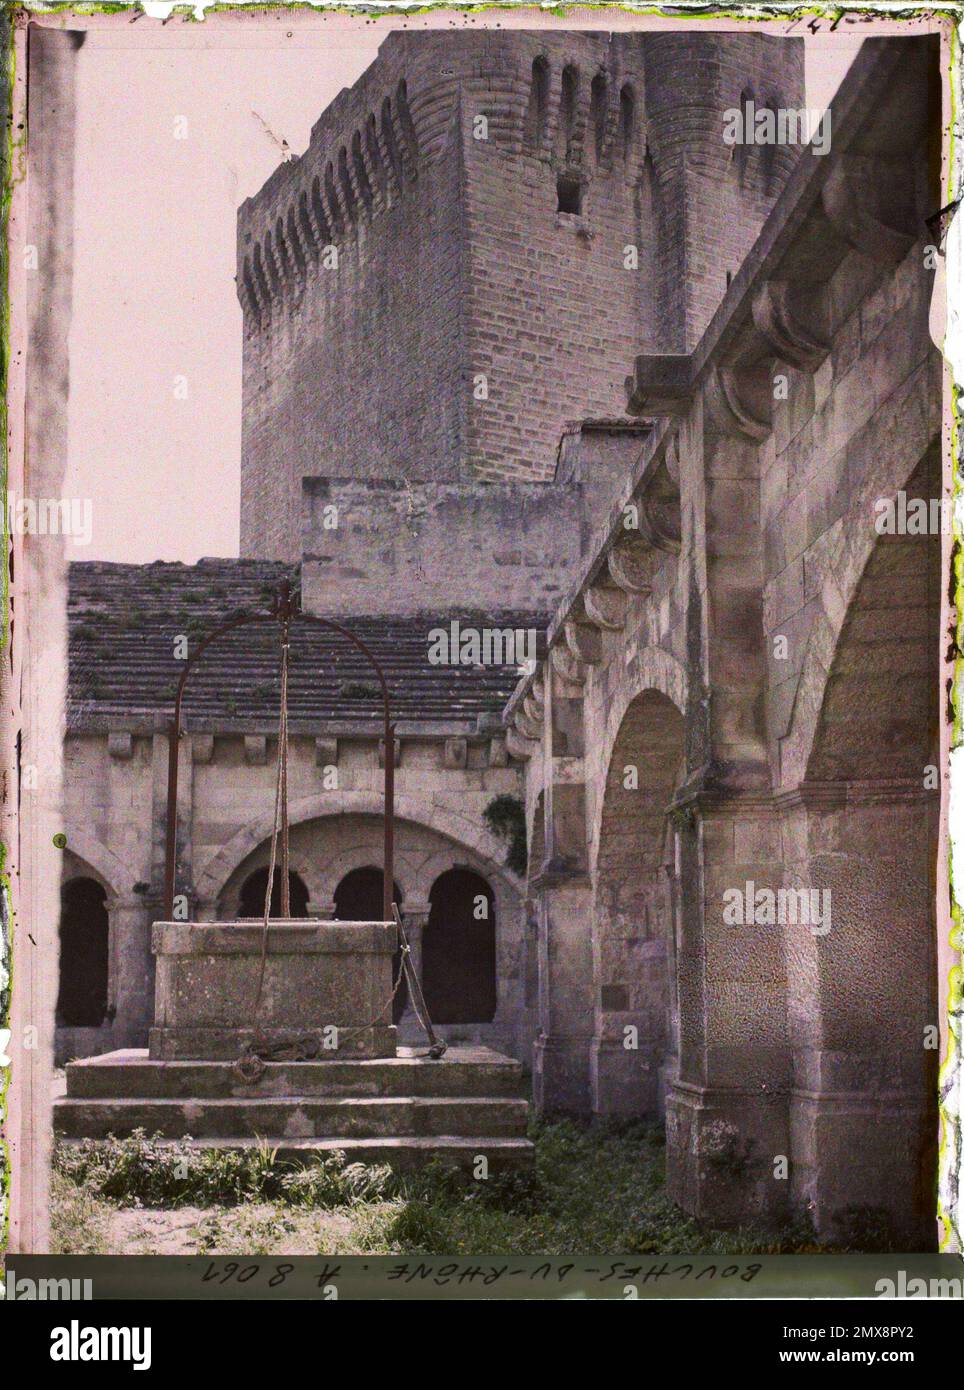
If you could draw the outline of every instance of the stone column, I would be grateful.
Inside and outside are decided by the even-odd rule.
[[[589,874],[571,869],[545,872],[532,884],[539,897],[539,1030],[533,1049],[533,1090],[538,1110],[585,1114],[591,1111],[589,1051],[592,1039],[592,1014],[591,999],[592,967],[588,925],[591,907]]]
[[[917,784],[899,788],[892,784],[804,787],[787,821],[787,881],[826,894],[827,920],[815,933],[802,926],[787,929],[793,1081],[790,1103],[792,1146],[791,1185],[796,1206],[811,1213],[818,1233],[868,1242],[880,1235],[911,1249],[932,1248],[935,1237],[933,1175],[936,1166],[937,1122],[938,1015],[932,845],[936,844],[938,800]]]
[[[423,934],[430,915],[430,904],[426,902],[404,904],[401,913],[404,928],[411,952],[411,962],[418,980],[422,981],[422,944]],[[410,1000],[405,1013],[411,1008]]]
[[[530,881],[538,909],[539,1029],[533,1052],[534,1101],[540,1110],[587,1114],[591,1111],[590,1052],[593,1030],[591,921],[591,887],[588,869],[581,691],[564,680],[550,664],[543,694],[542,727],[545,768],[545,863]],[[536,712],[531,706],[527,712],[530,718]]]
[[[679,829],[680,892],[678,958],[679,1072],[667,1095],[667,1182],[670,1195],[689,1213],[718,1223],[777,1219],[787,1211],[789,1145],[787,1102],[789,1079],[783,927],[756,911],[756,890],[775,890],[782,882],[782,847],[773,802],[765,720],[766,665],[762,599],[763,559],[759,522],[759,445],[770,429],[765,419],[768,378],[762,369],[749,375],[711,373],[688,437],[690,453],[681,474],[695,518],[693,549],[687,560],[691,678],[687,716],[687,778],[677,797],[674,815]]]
[[[117,1047],[145,1047],[154,1009],[154,961],[151,949],[151,926],[159,906],[154,900],[139,895],[114,899],[108,906],[112,967],[110,1004],[114,1008],[113,1037]]]
[[[756,894],[775,890],[782,881],[779,828],[767,797],[714,801],[701,796],[679,806],[680,930],[677,951],[679,1058],[677,1078],[670,1083],[667,1098],[667,1188],[674,1201],[699,1218],[727,1222],[775,1219],[785,1214],[789,1198],[787,1096],[789,1081],[783,927],[755,911]],[[750,883],[753,897],[744,909]]]
[[[404,927],[411,952],[411,964],[419,981],[422,981],[422,943],[423,933],[429,917],[430,905],[426,902],[413,902],[400,908]],[[417,1045],[424,1041],[424,1035],[413,1006],[411,991],[406,982],[405,997],[405,1007],[397,1025],[399,1041],[408,1046]]]

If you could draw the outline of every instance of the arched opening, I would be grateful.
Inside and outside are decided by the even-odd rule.
[[[357,212],[356,199],[350,176],[347,151],[343,146],[338,155],[338,177],[342,195],[342,202],[345,209],[349,225],[353,225],[357,219]]]
[[[373,200],[373,191],[369,179],[362,152],[361,133],[357,130],[352,139],[352,161],[355,178],[363,203],[367,212],[371,212]]]
[[[311,193],[311,205],[320,237],[323,245],[330,244],[332,233],[324,203],[320,181],[317,176],[312,180]]]
[[[344,921],[381,921],[383,912],[383,872],[381,868],[367,866],[352,870],[343,877],[336,889],[334,898],[336,919]],[[393,1021],[397,1023],[404,1012],[407,1000],[407,985],[403,978],[393,1001]],[[393,985],[398,984],[401,967],[401,952],[399,948],[393,958]],[[396,882],[393,886],[393,901],[400,909],[403,897]]]
[[[253,267],[256,283],[260,293],[261,304],[267,304],[270,300],[270,291],[265,271],[261,245],[257,244],[254,249],[253,256]]]
[[[277,262],[273,246],[272,236],[270,231],[265,234],[264,248],[265,246],[264,261],[272,294],[278,294],[280,290],[280,281]]]
[[[306,190],[301,190],[298,201],[298,224],[300,231],[300,238],[307,254],[311,254],[317,250],[315,232],[311,222],[308,205],[308,195]]]
[[[571,141],[574,134],[579,82],[578,69],[571,64],[566,66],[562,72],[560,102],[554,152],[560,161],[568,162],[571,156]]]
[[[915,521],[927,517],[927,503],[941,496],[939,447],[936,441],[903,489],[908,525],[889,534],[878,534],[838,637],[808,764],[806,838],[785,870],[787,887],[821,894],[822,920],[819,932],[787,926],[789,1010],[794,1073],[792,1178],[795,1202],[813,1212],[820,1232],[838,1234],[862,1247],[933,1248],[937,1152],[938,1012],[936,878],[939,826],[940,528],[916,533]]]
[[[674,827],[669,810],[684,767],[683,716],[668,697],[652,689],[638,694],[624,713],[610,759],[601,814],[593,880],[593,949],[595,1030],[591,1070],[594,1109],[598,1112],[659,1116],[663,1111],[666,1086],[675,1074],[678,1054],[678,1011],[676,995],[676,954],[678,897]]]
[[[416,162],[419,150],[416,130],[409,106],[406,81],[402,80],[398,85],[396,92],[396,106],[404,140],[411,162],[410,177],[415,178],[417,169]]]
[[[342,208],[337,191],[335,181],[334,168],[330,160],[326,167],[324,179],[324,190],[325,200],[328,211],[328,221],[335,234],[339,235],[344,229],[345,225]]]
[[[291,269],[283,221],[281,217],[276,220],[275,237],[275,242],[279,267],[283,277],[288,279]]]
[[[557,211],[570,215],[580,215],[582,208],[582,183],[578,177],[561,174],[557,178]]]
[[[547,120],[550,73],[548,60],[540,54],[533,62],[529,98],[525,126],[525,143],[537,153],[541,148],[545,138]]]
[[[593,134],[595,159],[599,162],[605,149],[608,108],[608,81],[605,73],[599,72],[593,78],[590,91],[590,123]]]
[[[428,1008],[433,1022],[441,1024],[461,1024],[491,1021],[497,1011],[495,895],[484,878],[469,869],[454,868],[440,875],[430,891],[430,914],[422,937],[422,982]]]
[[[238,913],[240,918],[263,918],[265,898],[268,880],[268,868],[266,866],[255,870],[245,879],[241,889]],[[297,873],[289,871],[288,879],[289,885],[290,915],[292,919],[308,918],[308,889]],[[271,918],[281,917],[281,869],[275,866],[269,913]]]
[[[108,1003],[109,926],[105,891],[102,885],[89,877],[77,877],[62,885],[61,893],[59,986],[56,1020],[60,1026],[99,1027],[105,1019]]]
[[[619,123],[621,151],[624,159],[628,159],[631,149],[635,131],[635,111],[636,105],[634,89],[630,84],[626,84],[621,88],[619,107]]]
[[[293,202],[287,213],[287,238],[299,277],[303,276],[306,268],[306,258],[302,244],[302,235],[299,230],[296,214],[295,204]]]
[[[385,173],[381,150],[379,146],[376,117],[372,112],[367,119],[365,128],[366,136],[366,146],[370,165],[383,192],[384,191],[385,179]]]
[[[397,187],[401,189],[403,180],[402,161],[396,138],[390,98],[386,97],[383,102],[381,116],[381,130],[382,140],[387,153],[390,166]]]
[[[250,257],[245,256],[243,264],[243,280],[248,299],[259,315],[260,313],[260,304],[252,270]]]

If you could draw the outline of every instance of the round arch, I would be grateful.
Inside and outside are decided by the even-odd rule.
[[[239,918],[262,918],[268,881],[268,865],[253,868],[240,887],[238,913]],[[295,919],[307,918],[309,895],[303,876],[289,867],[288,880],[289,886],[290,918]],[[275,918],[281,915],[281,869],[276,864],[270,902],[270,917]]]
[[[850,551],[854,573],[846,569],[848,602],[824,620],[827,646],[817,682],[809,672],[798,695],[793,772],[803,784],[805,812],[794,862],[786,865],[786,886],[815,896],[823,916],[820,932],[797,932],[787,958],[787,986],[795,1072],[816,1078],[812,1087],[791,1097],[792,1132],[803,1136],[823,1128],[820,1150],[804,1142],[792,1157],[794,1197],[811,1208],[819,1231],[845,1230],[853,1208],[873,1209],[879,1233],[896,1248],[927,1248],[934,1240],[933,1200],[938,1141],[938,1052],[921,1043],[939,1017],[937,874],[940,808],[937,781],[941,688],[941,536],[879,533],[866,525]],[[907,499],[940,497],[938,457],[929,451],[905,485]],[[872,1160],[859,1167],[852,1162],[854,1133],[873,1134]],[[822,1079],[847,1076],[846,1098]]]
[[[383,901],[383,869],[367,861],[347,871],[339,880],[334,891],[335,916],[337,920],[362,922],[380,920]],[[394,952],[393,965],[393,983],[397,988],[392,1004],[393,1021],[397,1024],[404,1013],[408,998],[407,981],[399,979],[402,967],[401,947]],[[401,910],[404,899],[396,878],[393,884],[392,900]]]
[[[676,982],[676,949],[678,901],[675,839],[668,813],[685,766],[684,718],[672,697],[650,686],[623,700],[615,715],[620,721],[612,740],[597,810],[592,863],[592,924],[595,1028],[591,1064],[594,1109],[599,1113],[658,1115],[662,1110],[665,1085],[678,1051],[678,1012]],[[635,1046],[625,1046],[630,1035]]]
[[[628,669],[629,679],[611,703],[607,712],[605,737],[598,771],[600,782],[607,786],[618,739],[624,729],[627,715],[631,707],[644,696],[661,697],[674,708],[681,721],[686,714],[688,684],[685,668],[671,655],[659,648],[648,646],[640,651],[636,660]],[[600,796],[597,802],[591,830],[591,845],[598,847],[605,798]]]
[[[869,519],[872,510],[866,496],[859,495],[840,524],[839,557],[828,572],[820,592],[819,609],[811,625],[802,670],[785,730],[777,730],[780,750],[779,766],[780,782],[785,787],[793,787],[806,777],[816,745],[825,696],[844,628],[874,555],[880,537]],[[905,474],[890,488],[890,496],[903,489],[910,496],[940,496],[940,437],[935,438],[909,476]],[[880,495],[889,495],[883,488]]]
[[[107,1016],[109,991],[109,959],[110,937],[106,889],[98,879],[84,874],[69,877],[61,886],[61,908],[59,926],[59,984],[56,1011],[57,1025],[65,1027],[99,1028]]]
[[[486,876],[499,879],[516,894],[521,893],[522,885],[518,877],[501,862],[505,847],[490,832],[454,809],[437,807],[427,803],[424,798],[408,794],[395,797],[395,821],[404,821],[433,831],[456,846],[468,848],[480,861]],[[231,876],[243,861],[271,836],[273,816],[266,812],[240,830],[206,862],[196,881],[196,893],[202,901],[218,899]],[[289,805],[289,828],[312,820],[351,815],[380,816],[383,799],[376,793],[351,790],[331,790],[298,799]]]
[[[492,1022],[497,1008],[496,946],[496,915],[495,896],[487,880],[475,871],[464,867],[453,867],[438,875],[429,893],[430,912],[422,937],[422,982],[429,1013],[435,1023],[453,1025]]]
[[[129,866],[124,864],[118,857],[95,837],[80,830],[71,829],[68,833],[65,854],[82,866],[80,874],[74,876],[93,875],[105,889],[109,902],[133,893],[134,880]]]

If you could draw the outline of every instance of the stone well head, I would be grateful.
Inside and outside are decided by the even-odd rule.
[[[308,1055],[333,1058],[394,1056],[396,1031],[392,1023],[393,955],[398,943],[395,923],[271,920],[265,937],[261,923],[249,920],[215,923],[158,922],[153,926],[152,949],[156,957],[155,1023],[150,1033],[150,1056],[157,1059],[234,1060],[251,1044],[258,1049],[302,1044]]]

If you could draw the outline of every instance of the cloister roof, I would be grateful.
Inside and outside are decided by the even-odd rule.
[[[298,566],[254,560],[206,559],[194,565],[161,562],[145,565],[77,561],[69,566],[69,655],[68,730],[95,729],[132,717],[169,713],[184,664],[175,654],[175,638],[186,635],[190,653],[211,629],[241,613],[267,611],[283,578],[298,586]],[[520,677],[517,665],[430,664],[428,634],[433,628],[447,627],[456,614],[424,614],[352,618],[346,625],[371,648],[385,672],[396,720],[498,727],[498,713]],[[187,727],[210,731],[235,725],[271,729],[277,716],[279,685],[278,626],[269,620],[229,632],[212,644],[190,677],[184,708]],[[382,709],[375,675],[362,654],[338,634],[298,620],[292,629],[289,705],[291,729],[359,725],[377,731]],[[463,628],[474,621],[485,627],[537,629],[541,641],[547,615],[512,613],[475,615],[461,611],[457,617]]]

